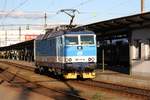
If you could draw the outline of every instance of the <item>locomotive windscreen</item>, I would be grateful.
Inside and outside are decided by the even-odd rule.
[[[94,36],[81,36],[81,44],[94,44]]]
[[[65,36],[65,44],[68,45],[78,45],[78,36]]]

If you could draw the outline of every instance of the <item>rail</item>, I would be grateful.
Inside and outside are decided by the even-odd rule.
[[[30,80],[26,80],[28,79],[23,76],[21,76],[21,75],[16,73],[16,74],[13,73],[7,70],[5,70],[9,68],[4,68],[4,69],[0,68],[1,72],[6,71],[7,71],[7,73],[11,74],[11,75],[19,78],[28,82],[29,83],[36,85],[36,87],[41,87],[52,91],[55,92],[65,95],[68,97],[72,98],[76,100],[86,100],[86,99],[80,96],[76,95],[72,93],[65,92],[60,90],[54,89],[49,88],[51,87],[45,86],[43,84],[37,83],[33,81]],[[32,71],[34,70],[32,68],[34,67],[28,68],[22,68],[24,67],[28,67],[24,65],[23,65],[10,62],[4,61],[0,61],[0,63],[6,64],[7,66],[7,64],[10,65],[10,63],[12,67],[17,67],[25,70]],[[10,82],[10,80],[8,79],[4,79],[4,81]],[[24,84],[24,82],[19,82],[22,83]]]
[[[148,97],[150,97],[150,90],[143,89],[132,87],[121,85],[114,84],[110,83],[100,82],[101,81],[87,80],[83,81],[79,80],[69,80],[70,82],[79,84],[89,86],[91,87],[102,88],[110,89],[116,91],[124,92],[132,94],[141,95]],[[2,62],[0,61],[1,63],[10,64],[16,67],[18,67],[26,70],[33,71],[33,67],[27,68],[27,66],[23,65],[10,62],[4,61],[6,62]]]

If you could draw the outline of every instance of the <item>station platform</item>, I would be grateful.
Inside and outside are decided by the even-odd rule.
[[[130,75],[117,72],[116,72],[109,70],[105,70],[104,73],[101,69],[97,69],[96,72],[96,78],[95,78],[92,80],[103,82],[110,83],[118,85],[126,86],[131,87],[143,89],[150,90],[150,78],[149,74],[148,76],[144,75],[146,76],[142,76],[134,75],[135,76]],[[35,67],[34,62],[30,62],[22,61],[12,60],[0,59],[0,61],[6,61],[15,63],[20,64],[27,65],[25,66]]]
[[[146,76],[145,74],[145,76],[131,75],[121,73],[112,71],[110,70],[105,70],[103,73],[103,71],[99,69],[97,70],[96,71],[96,78],[95,78],[92,80],[99,81],[109,83],[115,84],[118,85],[126,86],[131,87],[143,89],[150,90],[150,76]]]

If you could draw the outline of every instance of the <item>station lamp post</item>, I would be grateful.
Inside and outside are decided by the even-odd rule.
[[[105,49],[104,49],[106,45],[106,42],[103,40],[98,42],[98,48],[99,46],[102,50],[102,72],[106,71],[105,70]]]
[[[44,28],[48,27],[47,26],[47,14],[45,12],[44,17]]]
[[[21,26],[19,26],[19,40],[21,43],[21,33],[22,29],[21,31]]]
[[[144,12],[144,0],[141,0],[141,14],[145,13]]]
[[[105,59],[104,55],[105,51],[104,53],[104,48],[102,48],[102,72],[104,72],[105,68],[105,64],[104,59]]]

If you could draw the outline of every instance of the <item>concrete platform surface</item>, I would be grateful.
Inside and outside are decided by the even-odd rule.
[[[126,74],[121,73],[108,70],[105,70],[104,72],[101,70],[96,70],[96,74],[97,74],[95,79],[93,79],[93,80],[109,83],[116,84],[125,86],[138,88],[143,89],[150,90],[150,76],[145,76],[141,77],[143,76],[137,76],[139,75],[134,76]]]

